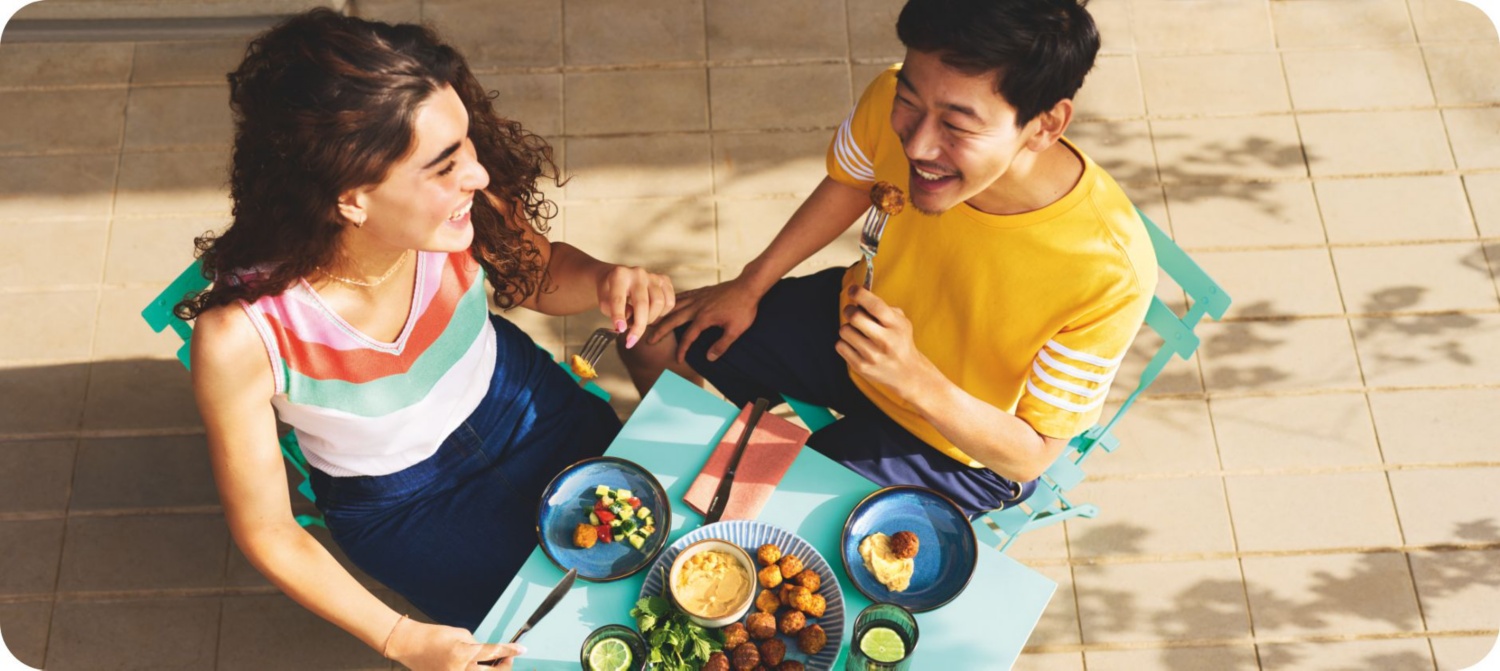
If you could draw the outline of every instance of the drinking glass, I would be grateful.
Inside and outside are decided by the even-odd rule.
[[[846,671],[908,671],[911,667],[911,657],[918,640],[918,626],[914,615],[902,606],[888,603],[875,603],[864,609],[855,619],[850,648],[845,667]],[[873,636],[868,647],[866,640],[873,632]]]

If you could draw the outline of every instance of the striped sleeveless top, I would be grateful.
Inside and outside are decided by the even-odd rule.
[[[378,342],[355,329],[329,308],[306,281],[300,280],[280,294],[240,303],[266,346],[276,386],[272,404],[281,420],[292,426],[308,463],[331,476],[375,476],[396,472],[428,458],[480,403],[489,386],[495,363],[495,331],[489,319],[482,267],[466,252],[417,252],[415,288],[408,320],[394,343]]]

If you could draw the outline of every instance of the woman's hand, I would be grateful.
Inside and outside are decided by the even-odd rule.
[[[616,331],[627,334],[625,345],[627,349],[633,347],[646,331],[647,326],[672,310],[675,305],[676,297],[671,281],[668,277],[646,271],[642,268],[616,265],[602,275],[598,283],[597,293],[601,312],[610,319]]]
[[[386,652],[390,658],[415,671],[487,671],[493,669],[510,670],[515,656],[526,653],[525,647],[518,644],[482,644],[476,641],[470,632],[462,628],[422,623],[403,617],[392,629]],[[479,663],[499,659],[499,663],[492,666]]]

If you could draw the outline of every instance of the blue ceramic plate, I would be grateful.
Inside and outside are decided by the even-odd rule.
[[[971,578],[977,564],[977,542],[970,523],[958,507],[950,499],[930,489],[911,486],[895,486],[882,489],[868,496],[852,510],[844,527],[841,545],[845,569],[855,587],[872,601],[898,604],[914,612],[926,612],[945,605],[965,589]],[[891,535],[904,530],[917,534],[920,549],[914,559],[914,572],[908,589],[893,593],[866,569],[858,546],[866,536],[877,532]]]
[[[637,463],[613,457],[596,457],[573,464],[557,475],[544,491],[540,501],[536,528],[540,545],[547,557],[562,570],[577,568],[579,578],[594,582],[607,582],[630,576],[650,564],[665,546],[671,519],[669,500],[657,479]],[[630,490],[650,510],[657,525],[656,530],[638,550],[627,542],[599,543],[588,549],[578,548],[572,540],[577,524],[589,522],[588,513],[595,500],[594,490],[599,485]]]
[[[754,558],[759,546],[770,543],[780,547],[784,555],[793,555],[802,560],[805,568],[814,570],[822,578],[819,593],[824,597],[826,605],[823,618],[808,618],[808,623],[817,623],[826,631],[827,643],[816,655],[808,656],[799,651],[794,637],[780,636],[787,647],[786,659],[801,660],[808,671],[829,671],[838,657],[844,631],[845,606],[838,580],[821,554],[802,538],[788,531],[762,522],[747,520],[731,520],[700,527],[680,538],[663,552],[646,576],[640,593],[640,597],[664,595],[664,577],[678,554],[689,545],[708,538],[726,540],[743,548]],[[746,618],[757,610],[752,606]]]

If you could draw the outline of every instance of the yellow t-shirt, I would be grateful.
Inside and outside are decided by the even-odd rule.
[[[1157,278],[1156,259],[1145,227],[1125,193],[1103,169],[1066,140],[1086,166],[1078,184],[1060,200],[1036,211],[1015,215],[990,215],[963,203],[938,216],[923,215],[910,205],[888,220],[875,260],[874,292],[890,305],[901,308],[913,324],[915,345],[947,378],[971,395],[1018,416],[1045,437],[1071,438],[1097,421],[1109,386],[1150,305]],[[836,134],[827,152],[827,169],[834,180],[863,190],[882,180],[909,190],[909,164],[890,122],[899,64],[876,78]],[[937,450],[972,467],[980,466],[889,390],[850,371],[854,383],[890,417]],[[863,282],[863,262],[858,262],[844,275],[844,288]]]

